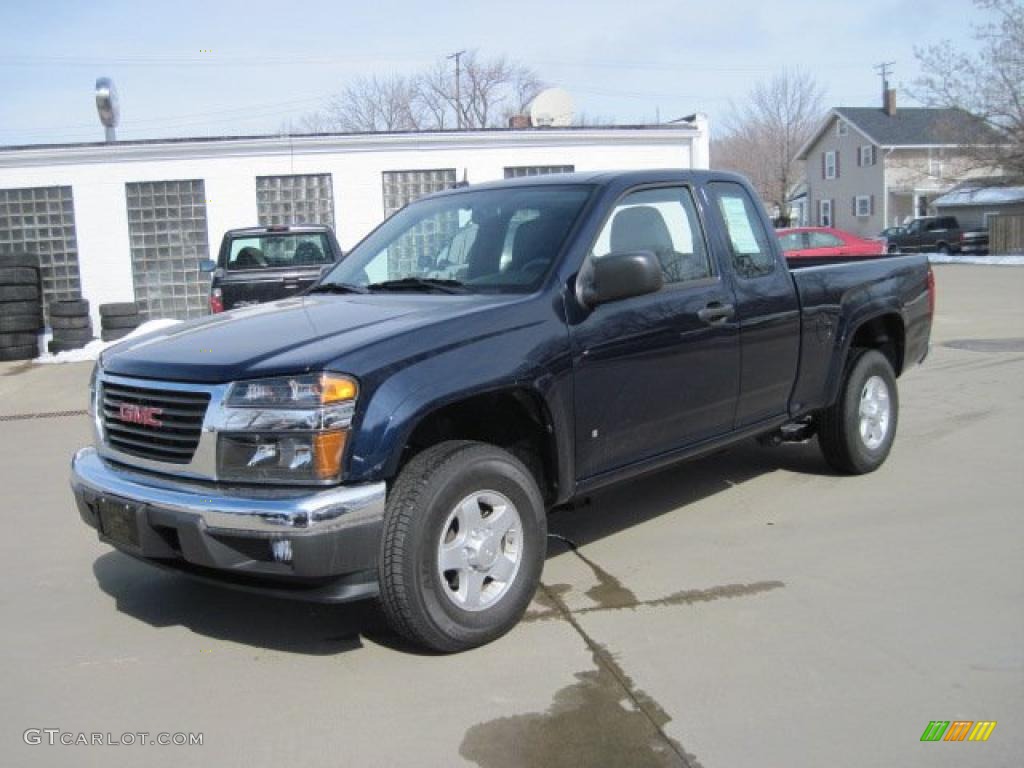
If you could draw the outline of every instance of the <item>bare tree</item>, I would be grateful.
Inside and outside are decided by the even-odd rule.
[[[299,123],[304,132],[321,132],[325,130],[359,131],[441,130],[458,125],[457,112],[461,111],[461,123],[466,129],[503,126],[510,115],[522,113],[545,85],[533,69],[502,56],[487,59],[472,49],[461,58],[460,87],[456,89],[454,70],[448,62],[441,60],[423,71],[409,76],[361,77],[351,82],[319,112],[305,116]]]
[[[994,21],[974,26],[973,37],[979,44],[979,52],[967,54],[948,41],[915,50],[923,75],[914,82],[914,96],[927,105],[959,108],[974,116],[977,122],[973,125],[958,120],[960,136],[953,136],[978,167],[1001,168],[1010,175],[1024,176],[1024,4],[1019,0],[974,0],[975,6],[994,15]]]
[[[338,94],[330,99],[322,113],[307,116],[307,123],[318,126],[327,125],[332,130],[351,132],[397,131],[418,129],[424,119],[419,104],[414,97],[416,93],[415,83],[407,77],[399,75],[380,77],[375,75],[370,77],[360,77],[351,82]]]
[[[815,130],[824,112],[823,88],[809,74],[796,71],[783,71],[770,79],[757,83],[741,106],[733,105],[724,122],[725,128],[723,137],[712,144],[712,167],[737,171],[747,176],[767,204],[777,206],[782,217],[787,213],[786,199],[791,188],[802,174],[796,158],[797,152]]]

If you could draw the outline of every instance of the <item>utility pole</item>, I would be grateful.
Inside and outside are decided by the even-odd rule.
[[[463,126],[463,116],[461,107],[460,78],[460,62],[461,56],[467,52],[463,49],[447,56],[447,59],[454,59],[455,63],[455,95],[457,119],[457,126],[458,130],[462,130]]]
[[[895,65],[895,62],[891,61],[889,62],[885,62],[875,65],[874,69],[880,76],[882,80],[883,93],[889,89],[888,77],[892,72],[891,68]]]

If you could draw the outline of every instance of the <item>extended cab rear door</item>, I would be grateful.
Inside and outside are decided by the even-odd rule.
[[[586,258],[599,259],[612,252],[653,251],[661,262],[665,284],[658,292],[604,304],[586,311],[579,321],[569,325],[573,349],[577,479],[587,479],[731,431],[740,371],[738,328],[733,317],[733,292],[714,264],[691,188],[685,184],[636,187],[617,198]]]
[[[742,361],[734,428],[741,429],[788,413],[790,395],[796,379],[800,347],[800,318],[799,301],[794,284],[766,215],[743,185],[730,181],[713,181],[708,184],[711,212],[718,226],[712,227],[718,237],[717,247],[722,257],[719,261],[731,270],[737,315]]]

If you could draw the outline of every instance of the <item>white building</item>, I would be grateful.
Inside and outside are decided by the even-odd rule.
[[[191,317],[206,313],[207,277],[197,270],[198,260],[215,256],[224,231],[242,226],[307,222],[331,224],[346,251],[388,214],[416,197],[466,181],[472,184],[510,176],[561,171],[708,167],[708,131],[706,118],[698,114],[689,122],[647,127],[559,128],[450,132],[193,139],[0,148],[0,250],[24,250],[39,254],[46,299],[82,297],[90,300],[95,322],[99,304],[116,301],[139,301],[145,316]]]

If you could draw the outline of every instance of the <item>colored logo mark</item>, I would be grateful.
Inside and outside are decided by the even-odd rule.
[[[997,721],[930,721],[919,741],[987,741],[995,728]]]

